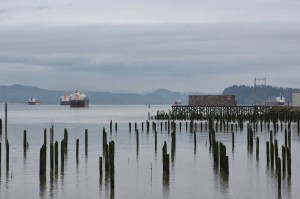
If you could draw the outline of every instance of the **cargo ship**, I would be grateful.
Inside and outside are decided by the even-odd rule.
[[[60,97],[60,105],[70,105],[70,103],[69,96],[65,93],[64,95]]]
[[[69,98],[70,103],[70,107],[88,107],[89,105],[89,100],[88,96],[81,91],[77,91],[77,90],[71,95],[70,96],[70,100]]]
[[[42,102],[39,100],[34,98],[30,98],[29,100],[28,98],[28,105],[40,105]]]

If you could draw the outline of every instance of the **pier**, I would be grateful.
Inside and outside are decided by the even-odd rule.
[[[277,119],[281,119],[283,120],[290,116],[299,119],[300,115],[300,107],[290,106],[256,106],[250,105],[228,106],[200,106],[194,105],[196,106],[182,105],[173,105],[171,110],[169,112],[163,111],[158,111],[156,117],[157,120],[173,119],[184,120],[194,119],[199,120],[205,120],[213,117],[217,119],[219,117],[223,117],[234,120],[239,118],[244,120],[245,119],[251,119],[254,115],[255,117],[260,116],[265,117],[270,119],[275,116]]]

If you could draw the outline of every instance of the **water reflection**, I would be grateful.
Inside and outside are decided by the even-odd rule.
[[[169,198],[170,194],[170,189],[169,185],[170,186],[169,182],[170,178],[170,175],[163,173],[163,195],[164,197],[162,198]]]
[[[40,196],[39,194],[40,198],[45,198],[46,197],[45,193],[46,187],[46,175],[39,175],[40,189]]]
[[[50,192],[49,190],[50,194],[50,198],[54,198],[53,189],[54,191],[54,172],[53,168],[50,168]]]

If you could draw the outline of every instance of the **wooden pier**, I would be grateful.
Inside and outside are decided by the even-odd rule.
[[[283,118],[290,116],[295,116],[300,117],[300,107],[290,106],[253,106],[249,105],[241,106],[199,106],[177,105],[173,105],[171,110],[169,112],[163,111],[158,111],[157,114],[156,119],[160,120],[169,119],[207,119],[211,117],[230,117],[237,118],[242,117],[245,119],[249,119],[249,117],[258,116],[268,116],[272,117],[275,115],[278,119]]]

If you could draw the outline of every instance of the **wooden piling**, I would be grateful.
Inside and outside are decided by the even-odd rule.
[[[287,167],[288,175],[291,176],[291,152],[290,148],[286,148],[287,162]]]
[[[288,146],[291,151],[291,130],[288,130]]]
[[[54,161],[53,157],[54,159],[53,155],[54,153],[53,152],[54,148],[53,150],[54,146],[53,148],[53,143],[50,143],[50,168],[53,169],[54,167]]]
[[[281,189],[281,160],[278,156],[277,161],[277,171],[278,185],[278,189]]]
[[[64,163],[64,147],[65,149],[64,138],[61,142],[61,162],[62,166]]]
[[[114,189],[115,185],[114,187],[115,182],[114,184],[115,173],[114,158],[115,150],[115,146],[114,141],[110,141],[112,142],[109,142],[109,159],[110,175],[110,179],[111,189]]]
[[[174,130],[171,134],[171,154],[173,158],[175,153],[176,147],[176,135]]]
[[[270,147],[269,145],[270,145],[268,140],[266,143],[266,144],[266,153],[267,161],[267,165],[269,165],[270,159],[269,155],[270,157],[270,149],[269,151]]]
[[[46,172],[46,147],[47,146],[43,145],[42,146],[40,149],[40,168],[39,172],[40,176],[44,176]]]
[[[196,152],[196,147],[197,143],[196,138],[196,131],[194,131],[194,148]]]
[[[58,141],[56,141],[55,144],[55,167],[58,168]]]
[[[136,133],[136,148],[137,154],[138,156],[139,146],[139,132],[137,128]]]
[[[129,122],[129,132],[131,132],[131,122]]]
[[[100,182],[102,182],[103,171],[102,164],[102,157],[99,157],[99,168],[100,178]]]
[[[46,148],[47,146],[47,139],[46,128],[44,128],[44,144]]]
[[[79,139],[76,139],[76,159],[78,163],[79,160]]]
[[[235,146],[234,140],[235,142],[234,137],[234,132],[232,130],[232,150],[234,150],[234,144]]]
[[[256,142],[256,157],[258,161],[259,158],[259,138],[257,135]]]
[[[105,149],[105,158],[104,156],[105,162],[105,173],[108,177],[109,173],[109,148],[108,144],[106,144]]]
[[[67,152],[68,146],[68,132],[66,128],[64,130],[64,148],[65,146],[64,150],[65,148],[65,154]]]
[[[0,135],[2,135],[2,119],[0,117]]]
[[[102,146],[103,150],[103,155],[105,159],[105,153],[107,141],[107,134],[105,130],[105,128],[103,128],[103,138],[102,142],[103,140],[102,144],[103,148]]]
[[[286,171],[286,150],[284,145],[282,145],[282,169],[285,174]]]
[[[274,158],[276,162],[275,161],[276,165],[275,163],[277,169],[278,167],[277,163],[278,155],[278,143],[277,139],[275,139],[274,144],[274,153],[275,157]]]
[[[2,143],[0,141],[0,176],[1,174],[1,167],[2,163],[1,165],[2,159]]]
[[[167,172],[166,171],[166,161],[167,147],[166,141],[164,141],[164,144],[162,148],[162,157],[163,169],[163,173]]]
[[[7,138],[6,143],[6,166],[8,170],[9,167],[9,142]]]
[[[271,153],[271,165],[273,168],[274,164],[274,146],[273,142],[270,143]]]
[[[110,134],[112,131],[112,120],[110,120]]]
[[[287,147],[287,139],[288,141],[287,134],[287,129],[285,129],[285,147]]]
[[[85,155],[89,154],[88,153],[88,129],[85,129]]]
[[[23,141],[23,148],[26,153],[27,145],[27,134],[26,130],[24,130]]]
[[[7,139],[7,103],[5,103],[5,142]]]
[[[155,131],[155,155],[157,152],[157,131]]]
[[[117,133],[117,127],[118,129],[117,125],[118,127],[117,122],[115,122],[115,130]]]

